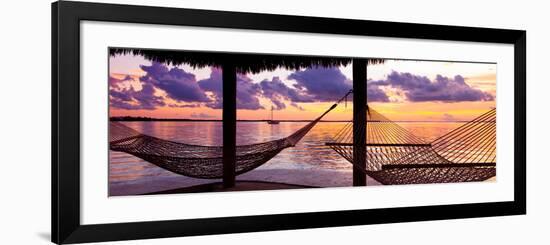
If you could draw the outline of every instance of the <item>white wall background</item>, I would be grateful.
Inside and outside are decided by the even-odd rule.
[[[548,244],[550,240],[547,235],[550,216],[550,160],[545,156],[549,150],[545,140],[550,136],[547,128],[549,83],[547,72],[550,39],[548,9],[544,2],[512,1],[425,1],[389,0],[372,2],[347,0],[325,1],[276,0],[270,1],[238,0],[211,0],[207,1],[193,0],[138,0],[121,2],[128,3],[253,12],[290,14],[393,21],[503,28],[524,29],[528,31],[527,40],[527,86],[528,106],[527,113],[528,207],[526,216],[469,219],[317,229],[164,239],[109,243],[114,244],[251,244],[346,244],[358,242],[368,244],[396,244],[400,243],[417,244]],[[0,150],[2,169],[0,173],[0,188],[3,195],[0,210],[1,244],[48,244],[50,235],[50,20],[50,1],[28,0],[5,3],[0,11],[1,39],[0,78],[1,84],[0,103],[2,110]]]

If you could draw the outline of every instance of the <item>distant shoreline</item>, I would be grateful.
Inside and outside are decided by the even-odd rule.
[[[166,121],[187,122],[221,122],[224,120],[216,119],[177,119],[151,118],[111,118],[108,120],[113,121]],[[264,122],[271,121],[267,119],[263,119],[261,120],[236,120],[239,122]],[[283,122],[310,122],[314,120],[278,120],[276,121]],[[344,120],[322,120],[319,122],[348,122],[350,121]]]
[[[176,122],[223,122],[219,119],[189,119],[167,118],[159,118],[137,117],[112,117],[108,120],[113,121],[124,121],[129,122],[136,121],[140,122],[141,121],[151,121],[153,122],[158,121],[163,122],[161,121]],[[466,121],[392,121],[398,123],[398,122],[405,123],[465,123],[470,121],[464,120]],[[239,122],[265,122],[269,121],[268,119],[256,120],[242,120],[236,120]],[[276,120],[282,122],[311,122],[314,120]],[[322,120],[319,122],[346,122],[344,123],[351,122],[348,120]]]

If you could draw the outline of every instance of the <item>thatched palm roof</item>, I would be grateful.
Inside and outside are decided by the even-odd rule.
[[[200,68],[208,66],[215,66],[220,67],[223,63],[228,62],[235,65],[238,72],[245,73],[258,73],[262,71],[271,71],[280,68],[285,68],[291,70],[296,70],[316,66],[321,66],[325,67],[346,65],[351,63],[352,58],[338,57],[309,56],[287,55],[259,54],[236,53],[216,52],[192,51],[157,50],[151,49],[116,48],[110,48],[109,52],[111,56],[126,54],[140,55],[149,60],[174,65],[187,64],[195,68]],[[383,63],[384,59],[368,59],[368,64],[374,64]]]

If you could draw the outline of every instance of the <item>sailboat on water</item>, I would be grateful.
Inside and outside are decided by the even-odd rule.
[[[271,115],[270,120],[267,121],[268,124],[273,124],[271,125],[275,124],[279,124],[279,121],[273,119],[273,111],[274,109],[272,105],[271,107]]]

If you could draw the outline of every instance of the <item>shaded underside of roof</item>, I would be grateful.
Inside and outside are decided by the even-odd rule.
[[[175,65],[187,64],[194,68],[212,67],[220,67],[224,64],[234,64],[238,72],[243,73],[258,73],[264,71],[272,71],[278,68],[283,68],[291,70],[296,70],[318,66],[326,67],[343,66],[350,64],[353,59],[344,57],[305,56],[295,55],[271,54],[235,53],[223,52],[197,51],[171,50],[143,49],[131,48],[110,48],[109,51],[110,56],[122,55],[127,54],[142,56],[146,59],[157,62]],[[377,59],[369,58],[367,60],[369,64],[376,64],[383,63],[385,59]]]

